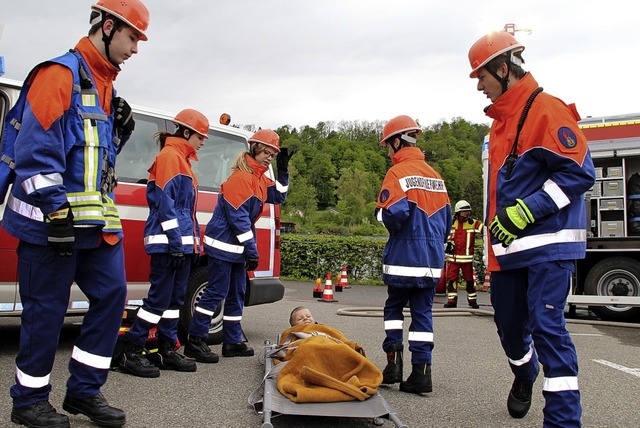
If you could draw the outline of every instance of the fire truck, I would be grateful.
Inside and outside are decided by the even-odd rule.
[[[174,115],[132,105],[136,124],[134,132],[118,157],[117,165],[118,183],[115,193],[124,232],[125,265],[128,290],[126,308],[136,308],[142,304],[142,299],[148,295],[150,260],[144,249],[143,232],[148,213],[146,198],[146,184],[149,168],[159,150],[152,138],[159,131],[173,132],[176,128],[171,121]],[[221,124],[212,124],[208,134],[209,138],[204,146],[198,152],[199,161],[192,164],[199,183],[197,217],[203,232],[216,204],[220,185],[231,174],[231,164],[239,153],[248,149],[248,139],[252,134],[244,130]],[[248,275],[245,305],[249,306],[274,302],[283,299],[284,287],[280,279],[280,212],[278,206],[266,203],[261,216],[255,225],[259,255],[259,267]],[[16,247],[18,242],[0,227],[0,317],[19,316],[22,310],[18,288]],[[192,270],[184,305],[181,310],[179,328],[180,336],[184,338],[190,322],[193,310],[208,283],[207,266],[207,257],[202,257],[200,265]],[[0,129],[4,131],[4,119],[8,111],[18,98],[21,82],[0,77]],[[88,309],[88,300],[74,283],[68,308],[68,315],[81,315]],[[208,343],[220,343],[222,338],[222,304],[212,318]],[[4,205],[0,205],[0,221],[4,210]],[[267,173],[273,178],[272,168]]]
[[[587,219],[587,244],[586,259],[576,260],[576,269],[570,294],[567,301],[570,314],[575,312],[577,306],[586,306],[603,320],[622,321],[640,320],[640,113],[635,114],[600,117],[591,117],[580,121],[579,125],[586,137],[596,171],[596,183],[584,196]],[[484,183],[486,192],[489,136],[486,135],[482,152]]]
[[[585,304],[602,319],[622,321],[640,319],[640,114],[634,114],[586,118],[578,123],[587,139],[596,172],[596,184],[584,195],[587,217],[587,247],[586,258],[577,261],[574,288],[567,302],[572,305]]]

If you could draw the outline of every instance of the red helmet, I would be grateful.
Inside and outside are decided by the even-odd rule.
[[[271,147],[276,150],[277,153],[280,153],[280,141],[279,137],[277,133],[269,129],[262,129],[258,131],[248,140],[250,144],[257,143],[261,143]]]
[[[149,12],[142,2],[138,0],[98,0],[96,4],[91,7],[91,9],[100,12],[104,12],[119,19],[140,33],[140,39],[146,42],[147,38],[145,34],[148,27],[149,21]]]
[[[482,37],[477,41],[473,45],[470,49],[468,54],[469,60],[472,70],[469,77],[473,78],[477,77],[477,71],[491,60],[504,53],[512,51],[515,52],[521,52],[526,48],[516,40],[514,36],[504,31],[492,32]]]
[[[176,125],[181,125],[190,129],[201,135],[205,138],[208,138],[209,122],[207,118],[201,113],[193,109],[184,109],[176,115],[173,121]]]
[[[386,140],[395,135],[402,134],[409,132],[417,132],[418,135],[422,134],[422,130],[419,126],[415,120],[408,116],[404,115],[400,115],[388,121],[385,127],[384,125],[382,138],[380,142],[381,145],[386,146]]]

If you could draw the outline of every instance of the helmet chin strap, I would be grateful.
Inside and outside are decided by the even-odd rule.
[[[502,89],[502,94],[503,94],[507,91],[508,87],[510,70],[510,63],[508,60],[504,63],[507,65],[507,70],[503,78],[497,72],[497,70],[494,70],[488,67],[485,67],[486,71],[490,74],[497,80],[501,83]]]
[[[255,143],[251,145],[250,148],[249,154],[255,159],[256,156],[257,146],[260,143]]]
[[[119,64],[117,64],[111,59],[110,54],[110,44],[115,34],[119,27],[119,20],[115,19],[116,18],[111,18],[113,22],[113,26],[109,35],[106,35],[104,31],[104,27],[101,28],[102,34],[102,40],[104,44],[105,50],[106,59],[116,67],[119,68]],[[103,14],[103,23],[106,18]]]

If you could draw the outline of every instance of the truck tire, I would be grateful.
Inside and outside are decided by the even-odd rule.
[[[178,327],[178,335],[179,339],[182,343],[186,343],[189,327],[193,316],[193,312],[204,291],[208,284],[208,270],[207,266],[199,266],[192,270],[190,276],[184,304],[180,310],[180,317]],[[222,334],[224,301],[222,301],[212,317],[209,333],[206,343],[210,345],[222,343]]]
[[[640,295],[640,262],[630,258],[624,257],[618,257],[614,258],[608,258],[600,261],[590,270],[585,279],[585,295],[611,296],[634,296],[636,297]],[[588,308],[603,320],[620,321],[629,321],[640,316],[640,307],[635,307],[623,305],[612,305],[608,306],[591,306]]]

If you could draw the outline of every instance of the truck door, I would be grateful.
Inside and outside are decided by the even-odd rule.
[[[17,240],[0,228],[0,267],[0,314],[6,314],[14,311],[17,297],[17,253],[16,255]],[[4,133],[4,121],[7,113],[11,107],[13,102],[17,97],[19,90],[3,83],[5,82],[0,81],[0,142]],[[4,212],[4,201],[0,201],[0,221]]]

